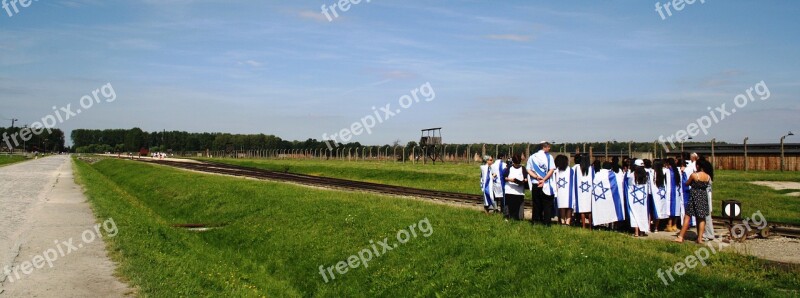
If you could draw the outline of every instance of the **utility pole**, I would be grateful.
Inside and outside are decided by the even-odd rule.
[[[628,148],[629,150],[628,149],[629,155],[628,153],[629,157],[629,158],[633,158],[632,149],[632,141],[630,141],[629,144]]]
[[[716,138],[713,138],[711,141],[711,145],[712,163],[712,169],[716,168],[715,151],[715,146]]]
[[[26,142],[25,138],[22,138],[24,143],[23,146],[23,152],[26,153],[27,153],[27,149]],[[23,128],[27,128],[27,125],[24,125]]]
[[[747,147],[747,142],[749,138],[750,137],[745,137],[743,141],[744,151],[744,170],[747,171],[748,171],[748,166]]]
[[[10,119],[11,121],[11,128],[14,128],[15,122],[19,121],[19,119],[15,119],[14,118]]]

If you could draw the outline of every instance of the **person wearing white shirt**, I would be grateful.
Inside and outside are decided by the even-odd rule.
[[[555,170],[555,166],[553,158],[549,153],[551,146],[548,142],[541,142],[538,151],[530,156],[527,163],[527,171],[531,178],[529,180],[529,186],[532,192],[533,210],[532,223],[538,221],[547,226],[550,226],[552,220],[555,188],[551,179]]]
[[[507,168],[504,172],[503,178],[506,182],[505,187],[505,197],[509,212],[509,217],[518,220],[524,220],[524,191],[529,179],[528,174],[525,167],[521,166],[521,157],[516,153],[512,158],[512,166]]]

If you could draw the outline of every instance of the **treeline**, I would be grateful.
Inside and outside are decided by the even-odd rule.
[[[157,152],[183,152],[211,150],[216,151],[231,151],[285,149],[328,149],[327,143],[314,139],[308,139],[304,141],[289,141],[273,135],[257,134],[201,133],[191,133],[183,131],[166,131],[146,132],[138,128],[131,129],[110,129],[100,130],[78,129],[71,132],[74,151],[79,153],[126,152],[139,152],[143,150]],[[605,152],[607,143],[609,153],[614,155],[625,154],[631,152],[664,152],[661,144],[638,142],[612,142],[562,143],[553,144],[551,152],[565,151],[573,154],[577,149],[588,153],[590,146],[595,153]],[[448,144],[444,147],[436,148],[451,156],[465,154],[468,145],[471,154],[482,154],[484,146],[487,154],[495,155],[495,152],[502,154],[526,152],[529,147],[531,152],[536,151],[537,143],[493,144]],[[402,144],[398,140],[390,144],[367,147],[383,150],[397,146],[416,147],[418,142],[412,141]],[[365,147],[357,141],[345,144],[336,144],[333,149]],[[61,133],[62,140],[58,145],[63,149],[63,133]]]
[[[155,152],[178,152],[216,150],[232,151],[237,150],[295,149],[313,149],[328,148],[323,142],[313,139],[309,139],[305,141],[289,141],[273,135],[257,134],[202,133],[191,133],[183,131],[166,131],[146,132],[137,127],[132,129],[111,129],[99,130],[79,129],[72,131],[71,137],[75,151],[79,153],[128,152],[139,152],[143,150]],[[361,143],[355,142],[339,145],[358,147]]]
[[[32,129],[25,127],[0,127],[0,152],[10,151],[11,149],[16,150],[25,150],[31,152],[37,151],[42,152],[60,152],[65,151],[65,137],[64,132],[59,129],[51,128],[49,131],[45,129],[38,134],[34,134]],[[26,139],[21,138],[24,135]]]

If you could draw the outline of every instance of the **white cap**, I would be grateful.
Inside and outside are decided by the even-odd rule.
[[[634,161],[634,165],[637,166],[644,166],[644,164],[643,160],[639,159],[637,159]]]

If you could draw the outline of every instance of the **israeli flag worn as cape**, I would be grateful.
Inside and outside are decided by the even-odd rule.
[[[481,165],[481,186],[484,199],[484,206],[495,206],[494,199],[494,192],[492,183],[491,168],[487,165]]]
[[[670,198],[668,194],[667,182],[666,180],[662,187],[658,187],[656,181],[656,176],[654,171],[653,174],[653,178],[650,182],[650,189],[652,190],[653,202],[653,210],[652,210],[654,218],[661,219],[667,219],[670,215]],[[662,169],[663,173],[666,175],[668,171],[667,169]]]
[[[569,168],[564,171],[556,170],[554,176],[556,187],[556,200],[558,208],[568,208],[572,209],[574,205],[574,195],[572,185],[574,185],[574,180],[573,169]]]
[[[592,221],[595,226],[625,220],[624,204],[621,194],[622,183],[617,178],[616,174],[606,169],[601,169],[594,177],[591,197],[592,207]]]
[[[682,188],[675,184],[674,179],[674,173],[672,169],[665,169],[666,179],[665,187],[667,191],[668,198],[669,204],[669,216],[674,217],[681,217],[683,213],[683,207]]]
[[[505,161],[499,160],[492,165],[492,173],[496,175],[493,180],[494,194],[494,198],[502,200],[504,207],[505,205],[505,186],[506,182],[503,176],[505,169]]]
[[[545,160],[543,164],[540,164],[535,161],[535,157],[539,152],[532,155],[528,160],[527,165],[527,169],[530,169],[537,173],[537,175],[543,178],[548,174],[552,162],[552,158],[550,154],[546,152],[541,151],[545,156]],[[544,194],[550,196],[555,195],[555,190],[553,184],[553,177],[552,177],[544,182],[543,190]],[[529,186],[531,190],[539,186],[534,183],[534,179],[529,179]]]
[[[586,176],[583,175],[580,165],[575,165],[573,168],[576,182],[573,187],[575,195],[576,207],[574,212],[583,213],[588,213],[592,212],[592,205],[591,200],[593,199],[592,194],[593,182],[595,174],[593,167],[590,166]]]
[[[631,227],[638,227],[640,232],[649,233],[650,226],[648,212],[647,196],[649,185],[648,183],[642,184],[636,184],[632,174],[630,179],[626,182],[626,193],[628,205],[628,213],[630,220]]]

